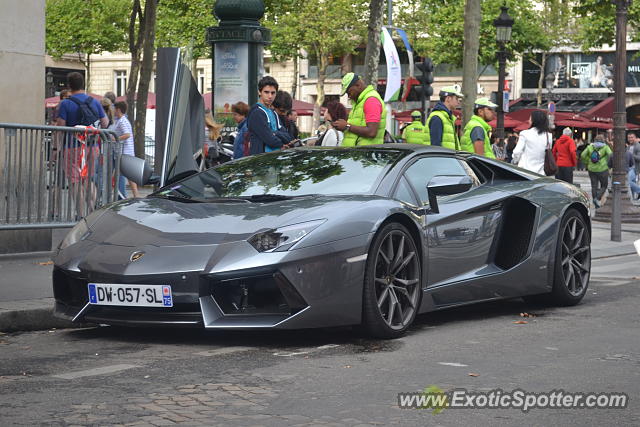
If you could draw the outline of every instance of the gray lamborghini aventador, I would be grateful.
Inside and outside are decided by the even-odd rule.
[[[145,198],[120,201],[91,214],[71,231],[56,253],[53,283],[57,315],[74,320],[117,325],[179,325],[210,328],[304,328],[362,324],[371,335],[396,338],[409,328],[417,314],[475,302],[543,294],[557,304],[577,304],[587,291],[590,269],[590,225],[587,196],[578,188],[557,180],[536,175],[498,161],[436,147],[395,144],[353,148],[297,148],[244,158],[171,182]]]
[[[252,156],[201,171],[194,159],[203,137],[203,102],[184,56],[176,64],[170,90],[157,92],[159,108],[163,94],[170,95],[166,130],[156,151],[155,173],[140,159],[123,155],[119,165],[125,176],[139,184],[156,183],[158,190],[146,198],[120,201],[94,212],[77,224],[60,245],[54,258],[53,285],[56,315],[76,321],[118,325],[168,325],[213,328],[306,328],[361,324],[372,336],[397,337],[405,332],[419,313],[477,302],[525,296],[542,297],[559,304],[577,304],[586,293],[590,271],[590,224],[587,196],[575,186],[544,177],[495,160],[436,147],[399,144],[350,148],[298,148]]]

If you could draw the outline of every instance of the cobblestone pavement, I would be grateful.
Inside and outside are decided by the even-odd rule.
[[[586,300],[576,307],[562,308],[535,306],[516,300],[483,304],[419,316],[409,335],[396,341],[363,340],[352,328],[296,331],[230,332],[189,330],[131,329],[107,327],[0,335],[0,426],[189,425],[200,426],[383,426],[432,425],[455,426],[480,425],[505,426],[520,425],[640,425],[640,369],[640,343],[638,339],[640,280],[593,279]],[[479,391],[500,388],[506,390],[521,389],[538,392],[562,389],[569,391],[626,392],[632,398],[627,409],[535,409],[526,413],[514,409],[446,410],[436,416],[429,411],[400,409],[397,404],[397,393],[420,391],[432,384],[444,389],[463,388]]]

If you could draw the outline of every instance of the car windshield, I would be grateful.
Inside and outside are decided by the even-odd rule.
[[[273,199],[306,195],[365,194],[373,192],[384,172],[404,154],[402,150],[358,148],[360,149],[305,149],[280,151],[262,155],[248,157],[212,168],[160,189],[154,196],[178,197],[187,199],[206,200],[225,198],[245,198],[251,200],[265,200],[265,194]]]

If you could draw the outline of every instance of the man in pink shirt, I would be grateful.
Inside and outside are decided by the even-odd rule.
[[[341,146],[358,146],[384,143],[384,138],[386,119],[386,111],[384,107],[384,102],[376,90],[370,85],[366,85],[364,81],[357,75],[353,73],[347,73],[342,80],[342,96],[346,93],[353,104],[348,120],[336,120],[333,124],[334,128],[344,132],[344,139]]]

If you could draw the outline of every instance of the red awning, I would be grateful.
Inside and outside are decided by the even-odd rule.
[[[294,99],[293,102],[292,108],[298,115],[299,116],[312,116],[313,114],[314,108],[314,104],[312,103]]]
[[[45,108],[53,108],[57,107],[60,102],[60,100],[59,96],[54,96],[45,99]],[[99,102],[102,98],[102,96],[93,93],[89,93],[90,96],[98,100]]]
[[[510,129],[515,128],[527,122],[524,122],[505,116],[504,123],[504,128]],[[492,127],[497,129],[497,119],[495,119],[487,123]]]
[[[584,129],[596,129],[609,130],[613,129],[613,123],[609,122],[590,121],[580,120],[557,120],[555,123],[556,127],[572,127]],[[626,125],[626,129],[636,129],[640,128],[640,125],[628,123]]]
[[[413,111],[420,111],[418,110],[407,110],[403,111],[395,111],[393,112],[393,116],[395,120],[401,123],[407,123],[413,121],[413,117],[412,119],[411,114]]]
[[[608,97],[590,109],[580,114],[580,116],[592,121],[607,122],[613,122],[614,104],[614,97]]]

